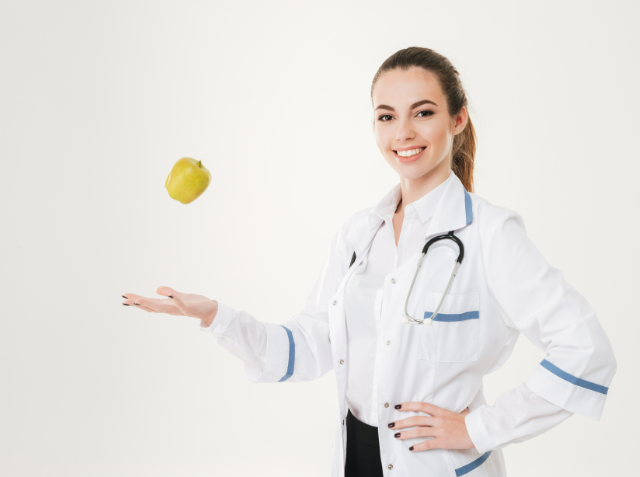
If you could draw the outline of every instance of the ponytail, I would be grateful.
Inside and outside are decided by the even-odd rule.
[[[474,192],[474,183],[473,179],[474,165],[474,161],[476,149],[476,134],[470,117],[468,117],[466,126],[462,132],[454,136],[452,156],[452,170],[460,180],[468,192]]]

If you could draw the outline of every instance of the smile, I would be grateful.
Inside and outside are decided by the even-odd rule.
[[[393,151],[394,154],[399,161],[404,163],[409,162],[417,160],[422,154],[426,148],[424,147],[422,148],[418,148],[405,151]]]

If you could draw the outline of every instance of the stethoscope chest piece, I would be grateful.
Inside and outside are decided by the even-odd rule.
[[[433,320],[430,318],[425,319],[421,321],[411,321],[409,317],[406,315],[402,317],[402,323],[405,324],[410,324],[408,323],[415,324],[426,324],[424,325],[430,326],[431,325]]]

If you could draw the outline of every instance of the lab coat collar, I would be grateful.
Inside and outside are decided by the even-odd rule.
[[[458,177],[451,171],[449,178],[437,187],[444,186],[427,232],[425,238],[439,234],[457,230],[471,224],[473,219],[471,198]],[[347,237],[357,256],[360,256],[363,250],[368,247],[376,232],[384,220],[382,216],[388,208],[392,207],[394,212],[400,197],[400,183],[398,183],[373,207],[369,211],[365,217],[353,226]],[[428,219],[428,200],[422,201],[423,197],[414,203],[422,221]]]
[[[417,213],[419,218],[423,224],[433,216],[444,191],[455,175],[451,170],[449,177],[434,189],[417,200],[405,206],[405,212],[407,211],[407,207],[412,206]],[[401,188],[401,184],[397,183],[373,208],[370,213],[378,215],[384,220],[392,221],[394,215],[402,195]]]

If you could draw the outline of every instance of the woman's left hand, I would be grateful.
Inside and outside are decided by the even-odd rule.
[[[433,437],[433,439],[426,440],[410,447],[411,451],[422,451],[436,448],[449,449],[470,449],[475,447],[468,433],[465,422],[465,417],[469,412],[468,407],[460,413],[453,412],[425,402],[408,402],[395,407],[401,411],[417,411],[426,413],[431,416],[414,416],[392,422],[388,426],[396,438],[400,440],[421,437]],[[416,428],[399,433],[396,429],[404,429],[410,427]]]

